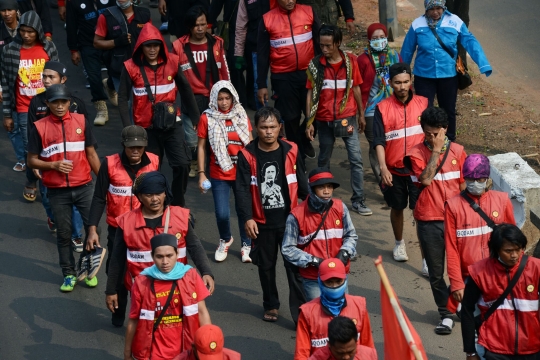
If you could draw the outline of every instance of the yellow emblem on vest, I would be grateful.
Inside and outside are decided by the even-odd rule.
[[[357,324],[357,319],[352,319],[353,322],[356,326]]]
[[[168,76],[167,80],[168,78],[168,81],[170,81],[172,80],[172,76]]]
[[[177,239],[180,239],[182,235],[180,232],[176,233],[175,235]]]
[[[497,211],[493,211],[492,214],[494,218],[495,216],[495,218],[499,216],[499,213]]]
[[[180,301],[176,298],[174,300],[175,305],[176,304]]]
[[[175,110],[173,106],[169,106],[168,108],[168,112],[171,114],[172,114],[176,111]]]
[[[77,128],[76,131],[76,133],[80,135],[81,133],[82,135],[82,129],[81,128]]]
[[[533,292],[534,290],[534,285],[530,284],[532,285],[528,285],[527,287],[527,291],[529,292]]]
[[[195,299],[197,298],[197,293],[195,292],[192,293],[192,298]]]
[[[215,350],[217,346],[217,343],[214,341],[212,341],[209,345],[209,346],[211,350]]]
[[[308,25],[305,25],[304,28],[305,29],[307,30],[308,29]]]
[[[456,165],[457,164],[457,160],[455,159],[452,160],[452,165]]]
[[[295,164],[293,167],[293,168],[295,171],[297,167],[296,166]]]
[[[335,221],[336,225],[340,225],[340,220],[339,219]]]
[[[216,50],[215,52],[217,57],[218,55],[219,57],[219,51]]]
[[[335,268],[336,266],[337,265],[333,262],[330,262],[328,265],[329,268]]]
[[[421,116],[418,116],[418,121],[421,122]]]

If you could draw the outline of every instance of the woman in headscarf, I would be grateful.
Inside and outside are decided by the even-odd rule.
[[[393,91],[389,83],[389,69],[391,65],[401,62],[401,57],[397,51],[389,47],[388,43],[386,26],[380,23],[372,23],[367,30],[367,35],[369,43],[362,54],[359,55],[357,59],[363,82],[360,86],[366,123],[365,134],[369,144],[369,157],[371,166],[377,183],[381,182],[380,168],[376,153],[372,146],[373,138],[373,123],[375,108],[378,103],[391,95]]]
[[[410,64],[413,58],[414,53],[417,52],[413,71],[414,77],[414,86],[417,94],[429,99],[429,107],[433,106],[434,98],[437,94],[438,105],[445,110],[448,115],[449,124],[447,132],[447,136],[451,141],[455,141],[456,131],[456,104],[458,85],[458,79],[456,69],[456,65],[458,50],[458,40],[478,66],[481,74],[491,75],[492,69],[477,39],[471,34],[463,21],[457,16],[446,10],[446,0],[425,0],[425,14],[414,20],[406,36],[402,47],[401,54],[403,61]]]
[[[215,254],[215,261],[220,262],[226,260],[228,249],[233,242],[230,224],[229,198],[231,188],[236,199],[236,164],[238,152],[246,146],[252,139],[252,127],[245,110],[240,103],[238,94],[231,82],[222,80],[217,82],[212,88],[209,101],[209,108],[201,115],[198,127],[198,163],[199,189],[204,192],[203,183],[209,178],[215,205],[215,212],[220,238],[219,245]],[[244,227],[245,220],[238,217],[238,222],[242,244],[241,253],[243,262],[251,262],[249,255],[251,248],[251,240],[247,237]],[[209,177],[205,172],[206,149],[209,148]],[[235,202],[236,211],[238,215],[237,203]]]

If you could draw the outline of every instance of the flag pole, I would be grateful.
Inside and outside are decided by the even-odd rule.
[[[407,342],[410,348],[414,355],[416,360],[424,360],[415,342],[411,332],[404,317],[400,306],[399,305],[386,273],[382,265],[382,258],[380,255],[374,262],[386,292],[387,292],[390,302],[397,318],[399,324]]]

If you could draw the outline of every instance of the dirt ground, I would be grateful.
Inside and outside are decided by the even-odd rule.
[[[457,102],[457,142],[463,145],[468,153],[482,153],[488,156],[508,152],[517,152],[536,172],[540,174],[540,113],[528,104],[526,97],[518,98],[511,96],[509,92],[486,81],[484,76],[480,77],[478,69],[474,67],[473,61],[469,58],[469,72],[473,80],[473,85],[465,90],[459,92]],[[352,0],[356,18],[355,22],[359,32],[351,36],[345,32],[344,48],[358,54],[362,52],[367,43],[366,29],[372,22],[378,22],[378,0]],[[406,0],[397,0],[399,24],[407,31],[413,20],[421,14],[417,9]],[[399,38],[393,46],[399,48]]]

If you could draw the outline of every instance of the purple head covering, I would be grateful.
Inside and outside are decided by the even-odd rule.
[[[464,178],[479,179],[484,178],[488,178],[490,175],[490,164],[489,160],[485,155],[479,154],[470,154],[466,159],[463,166],[463,174]]]

